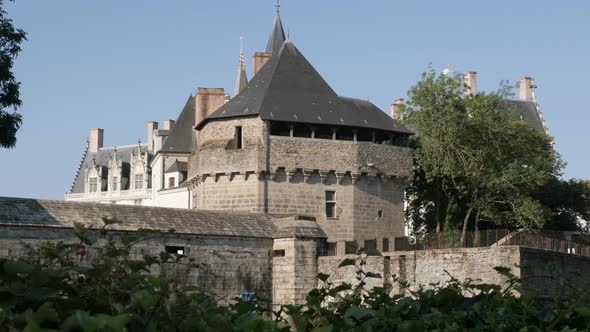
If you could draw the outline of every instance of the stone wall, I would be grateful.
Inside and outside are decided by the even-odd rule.
[[[281,305],[294,304],[301,304],[305,303],[307,293],[317,286],[318,260],[318,252],[319,244],[318,240],[310,239],[283,238],[274,240],[273,251],[273,278],[272,282],[273,294],[273,305],[276,307]]]
[[[366,173],[372,175],[381,174],[385,176],[393,176],[401,178],[412,178],[412,149],[404,147],[376,144],[368,142],[359,142],[275,136],[271,136],[270,142],[270,169],[284,168],[289,171],[297,169],[322,170],[356,174]]]
[[[533,291],[540,296],[551,298],[567,297],[573,294],[586,294],[590,286],[590,257],[541,250],[529,248],[520,248],[520,252],[521,278],[523,278],[523,288],[527,291]]]
[[[468,281],[506,286],[509,278],[497,272],[494,267],[507,267],[514,276],[522,278],[522,286],[525,291],[531,291],[547,298],[564,297],[587,290],[590,285],[590,281],[587,276],[590,272],[590,257],[512,246],[491,247],[394,252],[387,252],[380,256],[369,256],[363,270],[381,274],[381,279],[367,279],[367,288],[382,286],[384,282],[393,282],[393,276],[410,283],[410,287],[415,288],[420,285],[428,287],[433,284],[442,285],[454,278],[462,282]],[[341,282],[356,283],[355,267],[336,268],[344,258],[356,258],[355,254],[342,257],[318,257],[318,272],[331,274],[330,281],[337,284]],[[394,293],[405,293],[398,282],[394,287]]]
[[[172,237],[165,236],[136,244],[133,251],[140,257],[145,254],[156,255],[165,250],[165,246],[179,246],[185,248],[185,255],[189,258],[194,258],[196,263],[203,264],[202,268],[190,269],[180,266],[169,266],[162,273],[175,276],[186,282],[197,286],[203,290],[214,289],[219,297],[230,300],[244,292],[255,292],[259,299],[268,301],[272,300],[272,260],[271,255],[272,239],[239,237],[187,235],[176,234]],[[0,236],[0,258],[13,258],[25,256],[29,252],[25,245],[34,246],[43,241],[75,241],[71,229],[46,229],[35,227],[14,227],[3,227]],[[114,236],[120,236],[123,232],[108,232]]]

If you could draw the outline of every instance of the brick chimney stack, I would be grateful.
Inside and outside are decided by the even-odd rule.
[[[253,56],[253,73],[252,77],[254,77],[263,65],[271,58],[272,54],[271,53],[256,52]]]
[[[154,145],[154,141],[153,134],[154,136],[154,131],[158,129],[158,122],[152,121],[151,121],[147,123],[147,146],[149,151],[153,151]]]
[[[465,90],[465,96],[474,96],[478,93],[477,88],[477,72],[472,71],[470,72],[463,73],[464,83],[466,85]]]
[[[530,101],[533,99],[532,96],[533,86],[531,77],[524,77],[519,80],[519,84],[520,98],[522,100]]]
[[[103,138],[104,130],[100,128],[92,128],[91,130],[90,128],[89,145],[89,152],[96,153],[99,149],[103,147]]]
[[[392,118],[396,120],[400,120],[403,119],[403,111],[404,99],[402,98],[397,98],[390,106],[391,114]]]
[[[163,123],[163,130],[172,130],[174,126],[175,122],[176,121],[172,120],[168,119],[170,120],[165,120]]]
[[[225,100],[225,93],[223,88],[197,88],[196,93],[195,107],[196,107],[195,125],[197,125],[209,115],[211,114],[224,104]]]

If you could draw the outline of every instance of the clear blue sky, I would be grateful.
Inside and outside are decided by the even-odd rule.
[[[0,196],[13,196],[61,199],[71,185],[91,127],[105,128],[105,146],[133,144],[139,139],[146,140],[146,121],[176,118],[189,94],[197,87],[222,87],[232,92],[237,68],[240,34],[244,32],[249,74],[252,52],[264,50],[274,15],[274,0],[181,1],[129,0],[82,1],[78,0],[18,0],[5,7],[17,26],[28,32],[28,39],[16,63],[15,72],[21,83],[23,126],[19,132],[17,147],[11,150],[0,149]],[[455,71],[478,71],[480,90],[495,90],[502,79],[514,82],[524,75],[534,76],[538,85],[537,96],[558,150],[567,164],[564,177],[590,178],[588,144],[590,140],[590,112],[587,102],[590,52],[590,2],[541,0],[531,1],[426,1],[282,0],[281,16],[293,42],[340,95],[369,99],[385,111],[395,98],[403,97],[430,63],[438,71],[450,64]]]

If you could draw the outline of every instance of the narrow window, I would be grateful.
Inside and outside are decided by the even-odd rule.
[[[89,188],[89,192],[97,192],[98,188],[98,179],[96,177],[92,177],[91,179],[90,177]]]
[[[378,218],[383,218],[383,210],[378,210]]]
[[[111,190],[113,191],[117,191],[118,183],[118,177],[113,177],[112,179]]]
[[[237,126],[235,127],[234,138],[234,144],[236,149],[243,149],[242,126]]]
[[[382,251],[385,252],[389,251],[389,239],[387,238],[383,238],[383,246]]]
[[[336,202],[335,191],[327,191],[325,192],[326,206],[326,217],[329,218],[335,218],[336,216],[335,209],[336,211]]]
[[[170,254],[183,255],[185,254],[185,247],[181,246],[165,246],[165,252]]]
[[[143,187],[143,174],[136,174],[135,177],[135,189],[142,189]]]
[[[169,180],[169,188],[174,188],[175,186],[175,179],[174,177],[170,177]]]

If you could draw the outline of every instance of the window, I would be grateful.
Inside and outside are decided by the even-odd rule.
[[[118,177],[113,177],[112,179],[111,190],[113,191],[117,191],[118,183]]]
[[[168,187],[170,188],[174,188],[175,186],[175,179],[174,177],[170,177],[169,180]]]
[[[143,187],[143,174],[136,174],[135,177],[135,189],[142,189]]]
[[[241,149],[243,148],[242,135],[242,126],[237,126],[235,127],[234,138],[234,148],[237,149]]]
[[[95,177],[93,177],[89,179],[89,192],[97,192],[98,190],[98,179]]]
[[[332,242],[328,242],[327,245],[327,256],[336,256],[337,244],[338,243]]]
[[[273,250],[273,257],[285,257],[285,250],[283,249],[279,250]]]
[[[377,252],[377,243],[375,239],[371,239],[373,240],[365,240],[364,242],[364,246],[365,252],[369,255],[375,255]]]
[[[389,251],[389,239],[387,238],[383,238],[383,242],[382,247],[383,245],[382,251],[385,252]]]
[[[134,200],[134,205],[142,205],[142,200],[140,199],[136,199],[138,200]]]
[[[170,254],[183,255],[185,254],[185,247],[181,246],[165,246],[165,252]]]
[[[378,210],[378,218],[383,218],[383,210]]]
[[[345,244],[345,254],[355,254],[357,253],[358,245],[356,241],[346,241]]]
[[[336,202],[335,191],[327,191],[325,192],[326,206],[326,217],[329,218],[336,218]]]

